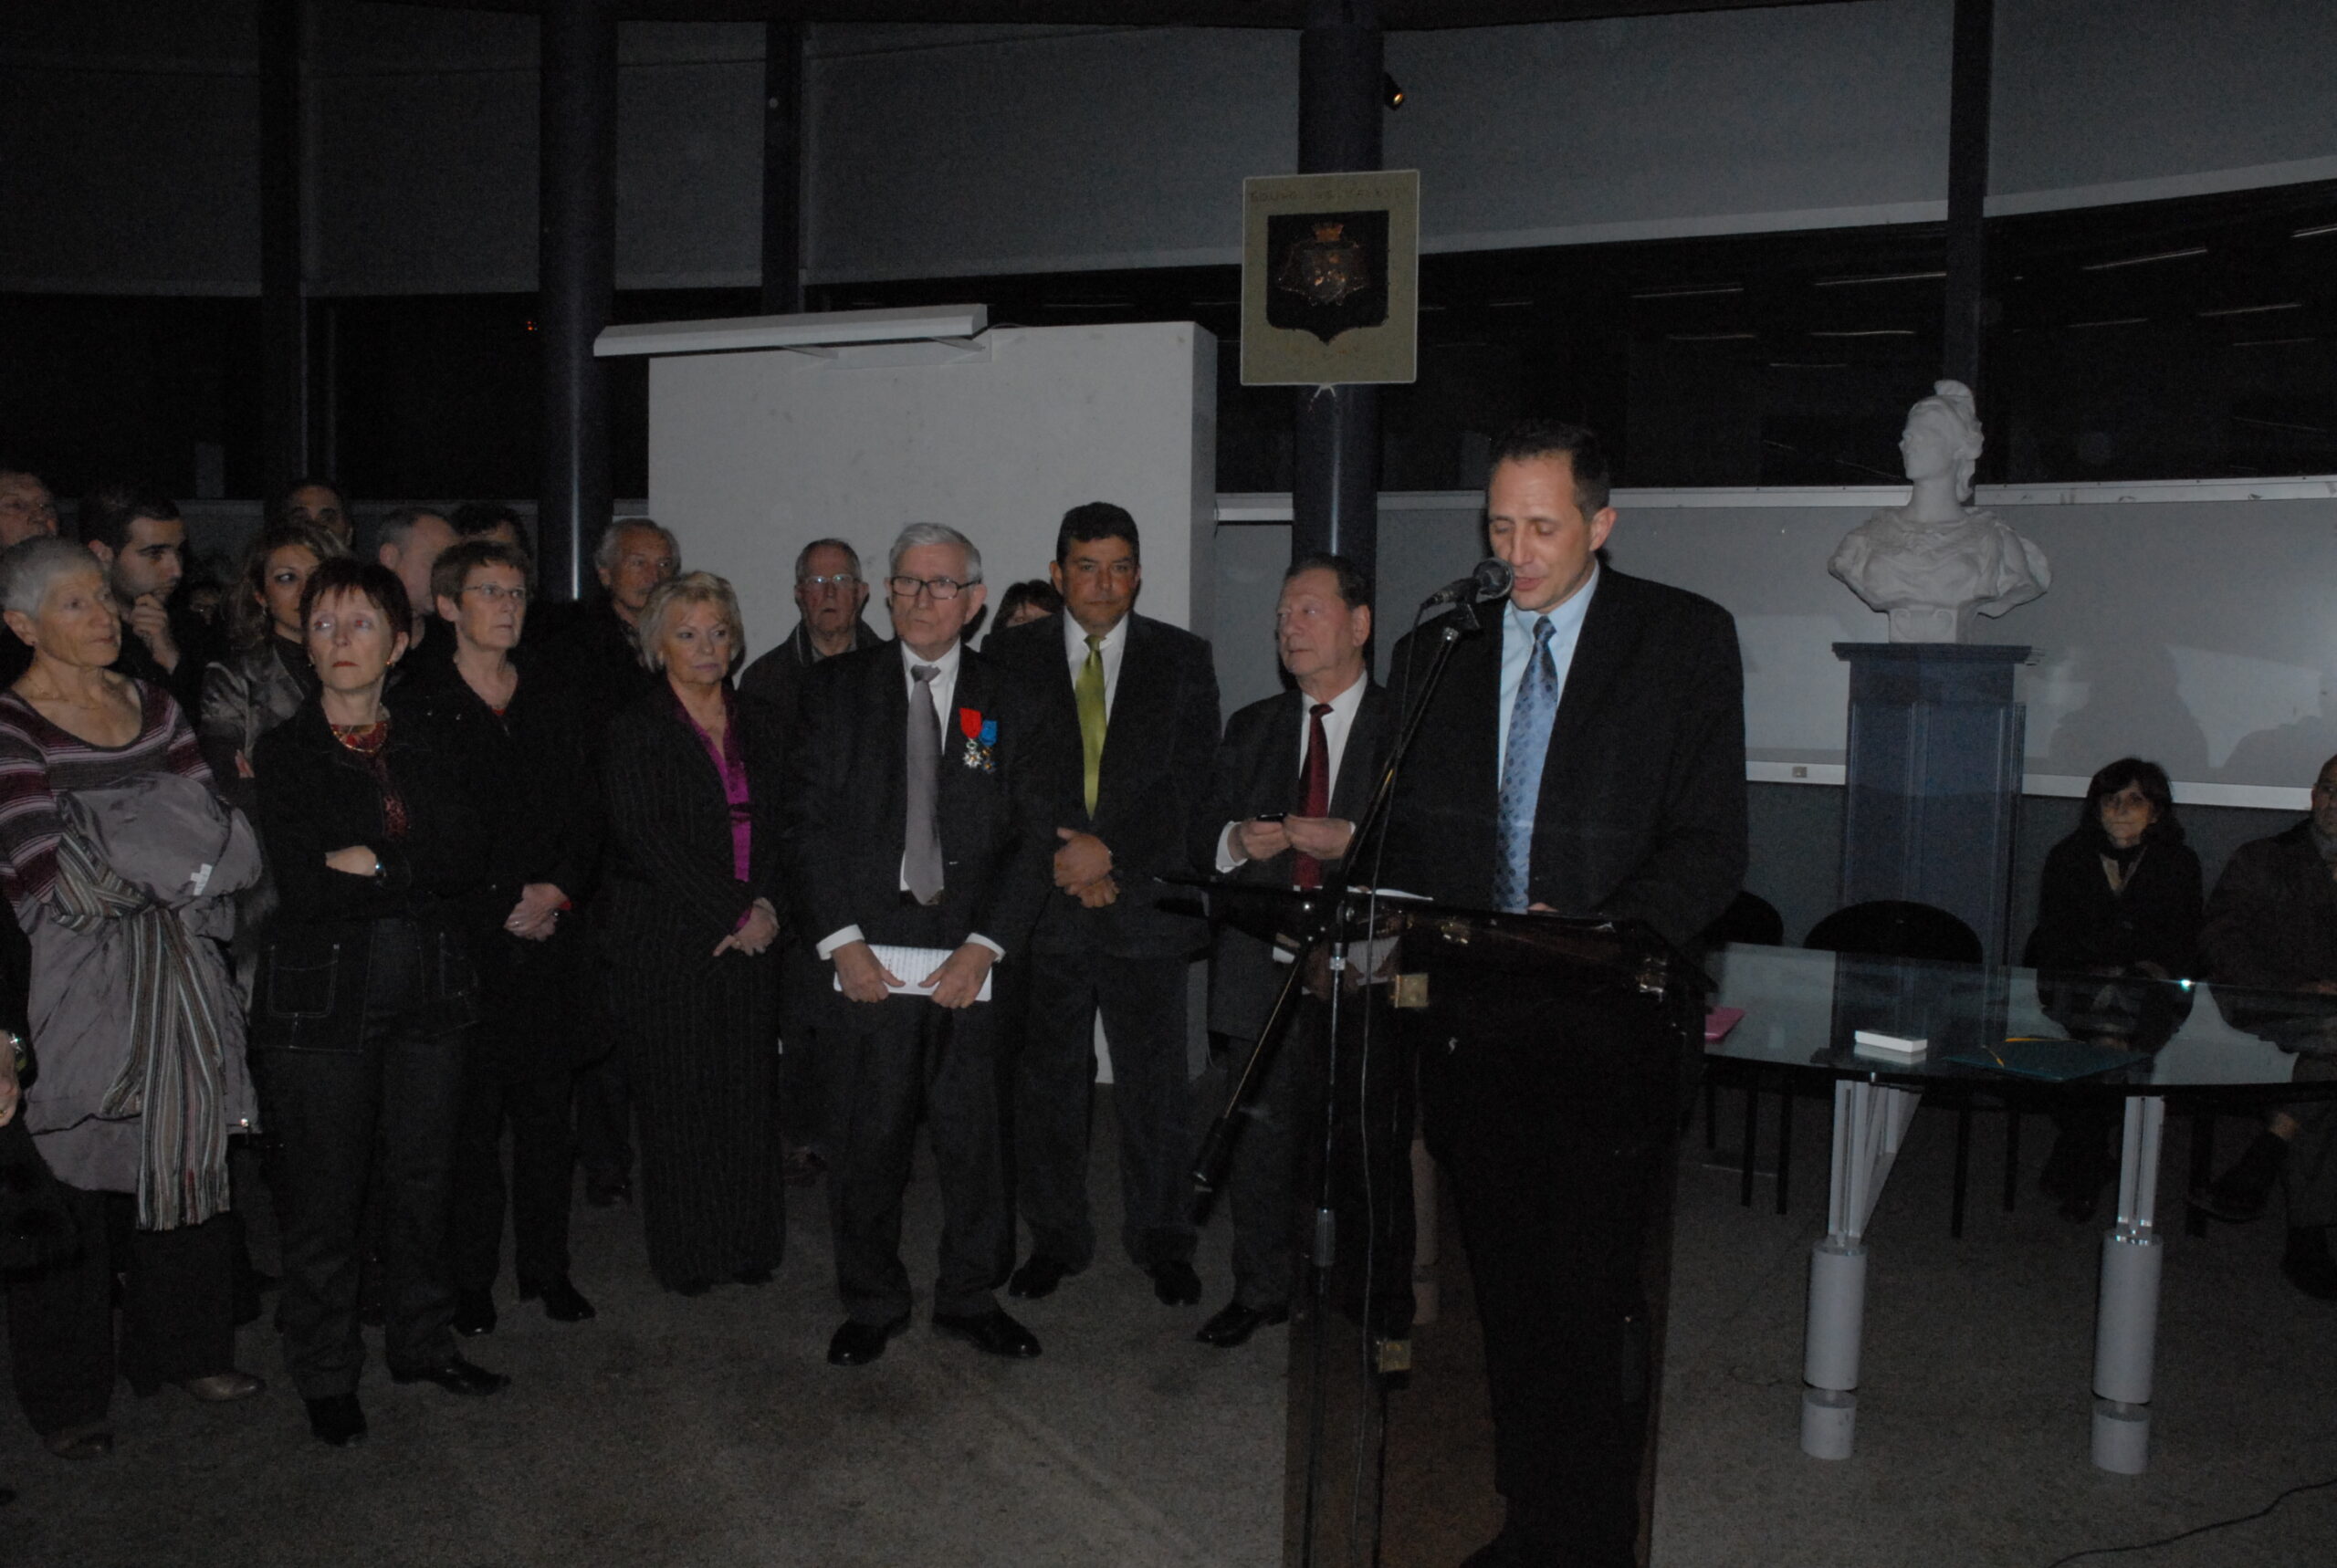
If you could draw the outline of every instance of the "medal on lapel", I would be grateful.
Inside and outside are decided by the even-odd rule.
[[[995,773],[995,764],[992,750],[997,739],[998,727],[995,719],[985,720],[977,708],[962,707],[959,710],[960,729],[966,740],[961,760],[966,768],[987,773]]]

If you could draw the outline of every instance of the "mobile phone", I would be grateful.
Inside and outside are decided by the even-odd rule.
[[[1261,823],[1276,824],[1283,823],[1286,820],[1287,812],[1272,812],[1270,813],[1261,813],[1252,820]]]

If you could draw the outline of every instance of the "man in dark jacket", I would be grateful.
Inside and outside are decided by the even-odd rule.
[[[79,537],[105,570],[123,621],[121,652],[114,669],[167,690],[192,718],[199,713],[202,674],[213,653],[213,636],[195,615],[173,603],[184,572],[186,528],[176,504],[168,497],[122,486],[107,486],[82,498],[78,517]]]
[[[808,673],[823,660],[880,644],[883,641],[861,618],[870,592],[856,551],[843,539],[823,538],[804,547],[796,559],[794,598],[802,617],[790,636],[749,664],[739,678],[739,690],[770,704],[791,729],[796,719],[802,686]],[[781,1032],[784,1049],[781,1097],[790,1182],[807,1185],[824,1166],[828,1140],[826,1080],[817,1038],[816,990],[826,983],[825,966],[811,955],[800,932],[791,933],[781,960]]]
[[[633,630],[655,587],[679,573],[679,547],[672,531],[646,517],[618,518],[603,534],[595,550],[595,568],[604,593],[560,620],[546,616],[545,660],[571,686],[583,727],[586,755],[597,765],[609,720],[663,684],[642,662]],[[614,1050],[609,1049],[578,1072],[576,1111],[577,1150],[588,1203],[602,1207],[632,1201],[631,1097]],[[603,1019],[603,1038],[614,1026]]]
[[[1276,651],[1295,688],[1240,709],[1228,722],[1216,763],[1210,854],[1216,871],[1247,886],[1306,892],[1321,885],[1326,871],[1346,858],[1393,740],[1395,722],[1388,695],[1369,676],[1367,651],[1372,629],[1368,583],[1344,557],[1309,554],[1294,562],[1284,578],[1276,614]],[[1294,1176],[1301,1146],[1318,1147],[1324,1075],[1321,1045],[1328,1009],[1304,999],[1270,1063],[1253,1103],[1245,1108],[1224,1184],[1234,1231],[1232,1300],[1196,1336],[1203,1343],[1232,1349],[1261,1327],[1287,1319],[1294,1282]],[[1228,1041],[1237,1066],[1254,1049],[1294,956],[1235,927],[1222,925],[1212,940],[1210,1030]],[[1379,1194],[1377,1257],[1386,1260],[1386,1291],[1374,1327],[1399,1331],[1410,1322],[1409,1169],[1375,1171],[1378,1181],[1342,1185]],[[1409,1163],[1409,1139],[1385,1140],[1398,1161]],[[1384,1298],[1399,1293],[1401,1322],[1390,1322]],[[1340,1215],[1339,1234],[1364,1235]],[[1355,1142],[1342,1127],[1342,1148]]]
[[[833,973],[823,1032],[854,1064],[835,1119],[828,1185],[839,1291],[850,1313],[828,1348],[831,1364],[851,1367],[873,1362],[907,1324],[913,1291],[899,1253],[903,1199],[920,1113],[929,1127],[944,1212],[933,1325],[994,1354],[1021,1358],[1039,1354],[1037,1338],[998,1306],[992,1292],[1012,1264],[1013,1230],[1002,1101],[1006,1041],[990,996],[993,964],[1023,965],[1045,884],[1053,812],[1044,789],[1062,746],[1048,706],[1018,679],[962,645],[961,630],[984,601],[980,556],[962,534],[937,524],[906,528],[890,552],[887,597],[898,641],[821,663],[807,682],[790,768],[785,882],[796,923]]]
[[[2202,958],[2219,1006],[2235,1025],[2269,1037],[2297,1054],[2295,1078],[2301,1082],[2337,1078],[2337,1005],[2325,1006],[2310,998],[2337,995],[2337,757],[2321,769],[2312,789],[2311,816],[2278,835],[2248,842],[2234,852],[2209,897],[2200,939]],[[2282,1272],[2300,1291],[2322,1299],[2337,1299],[2337,1263],[2329,1247],[2329,1227],[2337,1223],[2337,1101],[2323,1099],[2279,1107],[2234,1167],[2192,1200],[2216,1217],[2240,1222],[2260,1215],[2277,1181],[2285,1190],[2289,1228]]]
[[[1011,1295],[1043,1298],[1092,1260],[1096,1243],[1086,1197],[1095,1022],[1100,1012],[1112,1066],[1123,1190],[1123,1245],[1167,1305],[1199,1301],[1189,1171],[1193,1150],[1188,1045],[1187,971],[1208,938],[1200,921],[1159,907],[1171,892],[1151,878],[1189,869],[1191,843],[1205,817],[1221,716],[1211,651],[1199,636],[1132,612],[1142,581],[1137,526],[1124,508],[1101,501],[1075,507],[1063,518],[1050,579],[1065,601],[1063,613],[999,631],[985,651],[1041,692],[1081,746],[1045,783],[1054,803],[1053,891],[1039,919],[1016,1081],[1015,1142],[1019,1207],[1032,1234],[1032,1254],[1008,1284]]]
[[[1493,626],[1458,644],[1399,784],[1380,883],[1466,907],[1642,921],[1674,944],[1686,944],[1732,902],[1746,863],[1742,661],[1732,618],[1711,601],[1605,567],[1597,556],[1615,525],[1608,465],[1595,435],[1577,427],[1534,421],[1497,441],[1487,486],[1487,542],[1515,573],[1508,601],[1484,611]],[[1450,1178],[1477,1291],[1493,1413],[1497,1489],[1509,1503],[1506,1527],[1478,1563],[1630,1564],[1640,1523],[1640,1466],[1653,1396],[1652,1302],[1640,1264],[1673,1167],[1683,1043],[1666,1011],[1634,998],[1505,1008],[1504,997],[1431,995],[1426,1010],[1404,1013],[1420,1043],[1424,1134]],[[1390,688],[1420,691],[1435,639],[1423,631],[1395,650]]]
[[[883,640],[862,618],[870,592],[855,549],[843,539],[824,538],[812,542],[800,552],[795,565],[794,595],[802,618],[790,636],[749,664],[739,677],[739,691],[765,700],[791,719],[804,674],[821,660],[879,644]]]

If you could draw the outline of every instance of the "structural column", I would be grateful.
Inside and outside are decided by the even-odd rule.
[[[261,417],[263,493],[275,496],[309,469],[309,373],[301,210],[303,150],[300,66],[303,0],[261,0],[257,13],[259,77]]]
[[[594,356],[594,340],[610,320],[613,290],[617,18],[614,0],[561,0],[541,10],[540,294],[544,382],[543,479],[538,524],[542,584],[553,598],[574,598],[582,591],[584,541],[608,522],[613,506],[604,376]]]
[[[802,311],[802,86],[805,29],[802,23],[773,21],[766,25],[766,60],[762,186],[761,308],[765,314],[791,314]]]
[[[1378,386],[1353,384],[1297,389],[1295,399],[1292,549],[1294,555],[1334,550],[1351,559],[1368,577],[1375,570],[1380,434]],[[1299,172],[1307,173],[1375,170],[1381,167],[1384,56],[1377,0],[1308,0],[1301,48]]]
[[[1945,298],[1942,375],[1978,389],[1986,295],[1985,209],[1989,176],[1994,0],[1954,0],[1950,108]]]

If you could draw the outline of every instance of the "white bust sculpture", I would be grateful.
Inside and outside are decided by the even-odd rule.
[[[1901,444],[1904,470],[1913,487],[1906,505],[1877,512],[1843,538],[1828,568],[1871,608],[1888,615],[1891,643],[1961,643],[1966,639],[1975,612],[1994,617],[2041,595],[2050,585],[2050,567],[2041,549],[1989,512],[1965,507],[1983,439],[1971,392],[1958,382],[1943,381],[1909,413]]]

